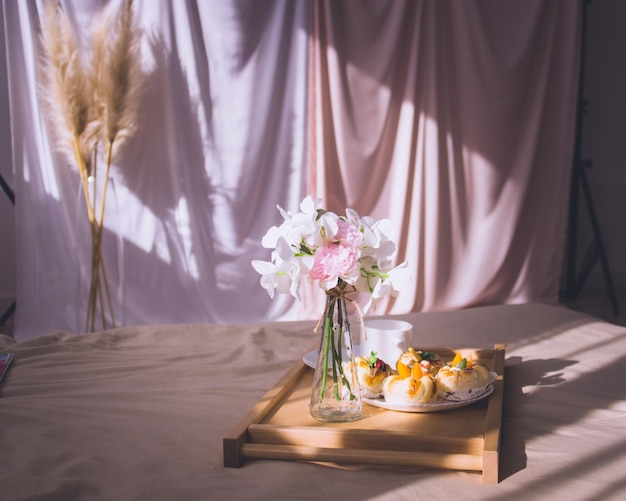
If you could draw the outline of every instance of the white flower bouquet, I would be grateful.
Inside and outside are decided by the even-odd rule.
[[[370,217],[360,217],[356,211],[348,208],[344,217],[322,209],[308,195],[300,204],[301,212],[293,214],[277,207],[285,221],[279,226],[272,226],[262,239],[263,247],[272,249],[271,262],[255,260],[251,264],[261,276],[261,285],[272,298],[275,292],[290,293],[300,300],[299,288],[303,280],[316,281],[325,292],[341,287],[349,292],[363,292],[369,294],[369,299],[363,309],[364,313],[386,296],[396,296],[410,285],[410,275],[406,261],[394,267],[392,259],[397,247],[390,238],[391,222],[386,219],[377,221]]]
[[[387,295],[396,296],[410,285],[410,275],[406,262],[394,266],[392,259],[397,249],[390,237],[390,220],[377,221],[370,217],[360,217],[356,211],[348,208],[344,217],[318,207],[309,195],[300,204],[300,212],[293,214],[277,207],[284,219],[282,225],[271,227],[262,239],[262,246],[272,249],[270,261],[253,260],[252,265],[261,276],[260,283],[272,298],[276,292],[289,293],[300,300],[299,290],[303,280],[317,283],[325,291],[327,298],[324,314],[320,322],[322,336],[313,386],[310,409],[314,418],[326,421],[347,421],[358,419],[362,412],[361,396],[354,361],[345,301],[348,294],[361,292],[369,295],[360,317]],[[349,361],[343,362],[344,351],[349,355]]]

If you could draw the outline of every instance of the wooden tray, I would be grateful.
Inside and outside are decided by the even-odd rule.
[[[498,483],[498,471],[503,395],[505,345],[495,345],[493,350],[473,349],[418,348],[437,352],[445,360],[452,360],[455,351],[460,351],[465,355],[471,354],[475,361],[479,361],[498,374],[493,392],[488,398],[462,408],[428,413],[393,412],[363,403],[363,419],[350,423],[321,423],[310,416],[308,407],[314,371],[299,360],[223,440],[224,467],[240,467],[246,459],[266,459],[325,462],[353,464],[414,466],[482,472],[483,483]]]

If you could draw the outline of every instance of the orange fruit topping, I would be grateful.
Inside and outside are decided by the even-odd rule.
[[[398,375],[402,378],[406,378],[410,376],[411,376],[411,369],[409,369],[409,367],[399,360],[398,359],[396,369],[398,373]]]

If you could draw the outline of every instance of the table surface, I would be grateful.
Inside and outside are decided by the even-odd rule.
[[[626,387],[623,382],[626,365],[626,329],[558,306],[527,304],[397,316],[414,324],[413,345],[490,348],[497,342],[507,345],[499,484],[483,485],[480,473],[397,467],[342,467],[285,461],[253,460],[238,468],[223,468],[222,438],[316,341],[313,321],[233,326],[213,325],[139,326],[80,336],[61,332],[17,343],[12,338],[0,335],[0,352],[14,352],[15,360],[0,389],[0,499],[154,499],[318,499],[324,497],[350,499],[565,499],[625,499],[626,493]]]

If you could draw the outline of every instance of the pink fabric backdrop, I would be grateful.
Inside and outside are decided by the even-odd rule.
[[[316,147],[316,188],[335,210],[346,203],[366,213],[392,217],[397,223],[397,237],[401,242],[401,258],[409,260],[418,282],[412,295],[403,295],[393,304],[392,311],[462,308],[478,304],[556,300],[558,286],[575,115],[579,11],[572,2],[414,2],[409,0],[390,2],[352,2],[315,2],[315,32],[319,34],[314,51]]]
[[[484,304],[556,301],[561,270],[574,131],[579,49],[580,3],[566,0],[488,0],[456,2],[445,0],[288,1],[222,0],[187,2],[135,0],[135,11],[143,31],[143,69],[150,77],[143,97],[141,126],[113,171],[122,217],[119,225],[107,229],[123,237],[127,324],[199,322],[238,323],[318,317],[324,295],[318,290],[309,291],[301,304],[286,296],[269,300],[249,262],[270,257],[259,241],[268,227],[281,221],[275,205],[294,210],[306,194],[322,197],[329,209],[341,212],[349,205],[363,215],[392,218],[401,260],[408,260],[416,281],[414,290],[384,304],[372,314],[464,308]],[[4,8],[17,201],[18,276],[16,338],[34,337],[58,329],[75,330],[76,281],[73,225],[78,177],[52,150],[37,97],[38,24],[43,1],[4,2]],[[117,9],[122,1],[65,0],[61,3],[84,34],[99,8]]]

